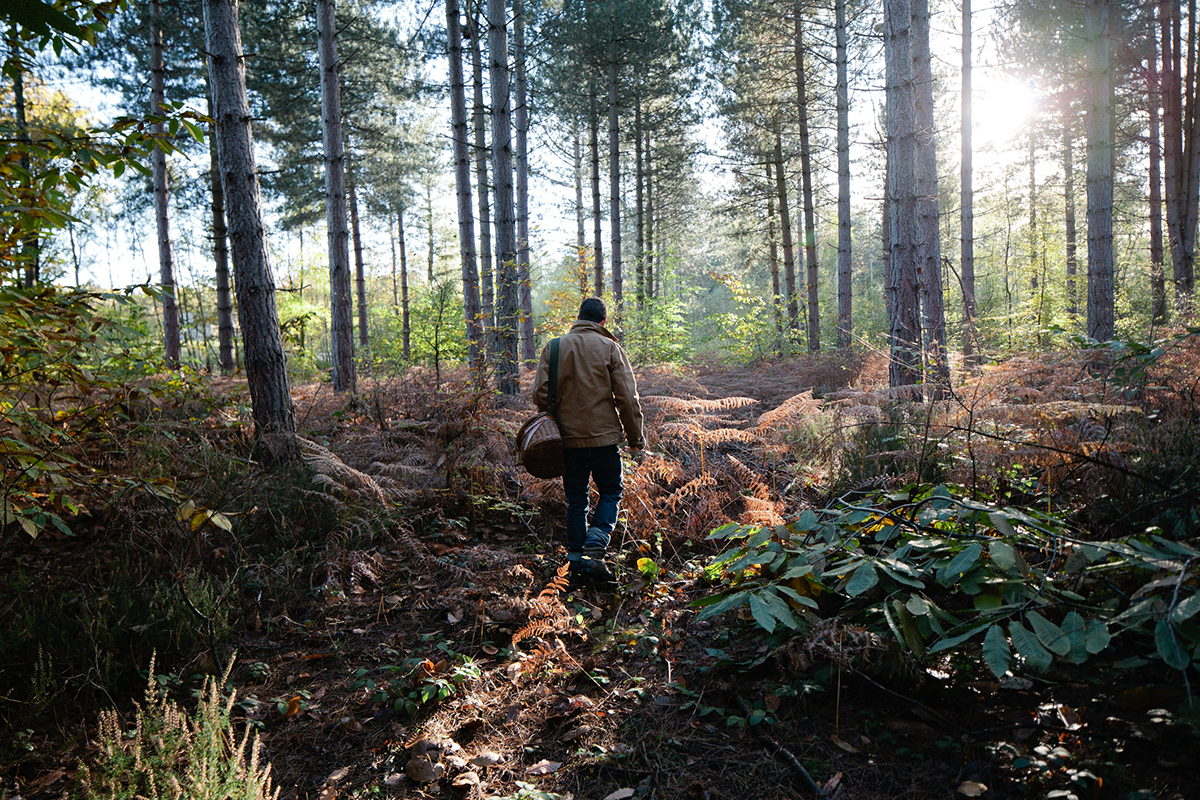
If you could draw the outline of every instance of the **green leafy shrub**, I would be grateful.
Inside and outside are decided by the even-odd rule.
[[[708,538],[732,543],[706,570],[721,588],[698,603],[701,618],[745,608],[756,625],[769,633],[781,628],[797,630],[820,618],[838,615],[858,621],[881,634],[893,636],[902,648],[918,658],[943,651],[960,650],[981,640],[984,663],[999,677],[1023,665],[1043,672],[1058,660],[1080,665],[1108,648],[1117,635],[1130,639],[1137,657],[1152,656],[1181,671],[1200,659],[1200,570],[1200,551],[1186,543],[1167,540],[1155,529],[1109,541],[1089,541],[1052,514],[1020,510],[971,499],[950,486],[913,485],[900,492],[870,494],[859,500],[844,498],[830,508],[806,511],[788,524],[771,527],[731,524],[718,528]]]

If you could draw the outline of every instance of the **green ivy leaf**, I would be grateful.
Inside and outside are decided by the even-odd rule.
[[[983,647],[983,654],[985,662],[991,671],[999,678],[1003,678],[1009,669],[1012,655],[1008,640],[999,625],[993,624],[988,628]]]

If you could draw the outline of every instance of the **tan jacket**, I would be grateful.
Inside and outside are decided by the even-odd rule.
[[[635,379],[625,352],[610,332],[598,323],[577,319],[560,341],[556,389],[556,417],[566,448],[596,447],[619,444],[624,437],[632,448],[644,447],[643,417]],[[542,351],[534,383],[533,401],[540,411],[547,410],[550,347],[549,342]]]

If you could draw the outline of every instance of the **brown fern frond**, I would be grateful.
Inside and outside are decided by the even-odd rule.
[[[812,388],[802,393],[792,396],[775,408],[763,413],[759,418],[756,425],[757,430],[776,429],[786,426],[793,426],[803,421],[810,419],[822,410],[824,405],[821,400],[812,398]]]
[[[716,478],[709,474],[703,474],[689,481],[677,489],[664,500],[664,504],[672,511],[676,510],[678,506],[689,498],[698,496],[703,494],[705,488],[716,485]]]
[[[565,590],[569,583],[569,563],[565,563],[557,569],[556,575],[538,596],[538,600],[548,600],[552,598],[557,601],[559,593]]]
[[[297,437],[303,460],[315,473],[314,483],[340,489],[350,495],[371,499],[380,504],[386,504],[388,497],[384,490],[374,478],[349,466],[327,448],[302,437]]]
[[[741,461],[732,455],[726,455],[727,459],[733,466],[734,475],[744,488],[750,490],[753,496],[761,501],[770,498],[770,489],[760,479],[758,474],[748,467]]]

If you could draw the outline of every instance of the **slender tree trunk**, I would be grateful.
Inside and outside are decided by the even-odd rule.
[[[1087,121],[1088,271],[1088,336],[1098,341],[1108,341],[1114,336],[1113,180],[1111,126],[1111,85],[1109,36],[1109,10],[1107,0],[1087,0],[1086,9],[1087,26],[1088,108]]]
[[[778,244],[776,235],[775,194],[776,189],[772,180],[772,163],[769,158],[764,160],[766,183],[768,230],[769,263],[772,285],[772,301],[775,323],[775,352],[782,355],[784,332],[785,331],[779,271]]]
[[[926,380],[933,385],[932,399],[940,399],[949,386],[949,364],[947,354],[943,287],[941,277],[941,260],[936,145],[930,43],[930,19],[928,0],[912,0],[911,44],[916,132],[916,151],[917,273],[924,319],[923,333],[927,343],[926,361],[929,372]]]
[[[798,306],[796,292],[796,276],[793,241],[787,197],[786,179],[782,153],[782,139],[778,117],[774,121],[774,151],[776,191],[778,198],[781,230],[784,254],[785,280],[788,302],[788,327],[793,337],[799,329],[798,316]]]
[[[1182,216],[1182,248],[1184,255],[1183,267],[1184,313],[1190,318],[1193,309],[1194,295],[1195,254],[1198,223],[1200,219],[1200,110],[1197,106],[1200,101],[1196,94],[1197,47],[1197,0],[1188,0],[1188,50],[1186,74],[1187,78],[1183,121],[1184,127],[1184,152],[1186,159],[1186,172],[1181,174],[1182,195],[1186,203]]]
[[[406,242],[404,233],[403,206],[397,208],[397,225],[400,261],[400,292],[402,332],[402,350],[403,358],[406,363],[411,362],[411,335],[409,289]]]
[[[973,26],[971,0],[962,0],[962,31],[961,153],[960,180],[961,184],[960,249],[963,315],[963,357],[966,368],[976,366],[976,307],[974,253],[973,162],[973,116],[972,112],[973,94],[972,82],[973,64]]]
[[[1029,128],[1028,147],[1029,211],[1029,254],[1031,274],[1031,290],[1035,295],[1038,289],[1037,250],[1037,210],[1036,163],[1036,148],[1034,127],[1031,120]],[[1038,322],[1040,328],[1040,318]]]
[[[804,246],[807,271],[806,280],[808,312],[808,352],[818,352],[820,348],[820,326],[818,286],[819,277],[815,231],[815,214],[813,202],[811,152],[807,110],[806,81],[801,15],[802,8],[800,0],[794,0],[793,7],[794,37],[794,63],[798,106],[801,164],[801,197],[803,205],[804,237]]]
[[[1167,320],[1167,305],[1164,268],[1164,254],[1162,221],[1161,162],[1161,140],[1159,116],[1159,109],[1162,98],[1159,81],[1155,23],[1151,17],[1148,41],[1149,51],[1147,60],[1149,68],[1147,94],[1147,109],[1149,120],[1149,206],[1152,310],[1151,319],[1154,324],[1164,324]]]
[[[449,45],[450,99],[457,202],[461,271],[463,290],[465,326],[468,344],[468,354],[473,382],[479,386],[482,381],[485,351],[480,316],[479,281],[476,261],[472,190],[470,176],[471,167],[469,149],[459,0],[446,0],[447,26]]]
[[[176,298],[173,252],[169,223],[169,201],[168,178],[165,152],[158,147],[152,151],[151,161],[163,310],[163,331],[167,366],[173,368],[180,364],[180,318]],[[163,51],[161,4],[160,0],[150,0],[151,48],[151,113],[155,115],[165,114],[165,71]],[[151,125],[152,134],[166,136],[165,123],[156,122]]]
[[[645,242],[644,221],[644,174],[642,136],[642,104],[639,90],[635,103],[634,140],[635,144],[635,225],[636,307],[640,313],[645,307],[645,289],[644,246]]]
[[[392,306],[393,316],[398,316],[400,307],[399,298],[399,283],[396,236],[392,232],[390,219],[389,215],[388,224],[390,245],[391,247],[391,274],[393,294],[392,299]]]
[[[527,100],[524,0],[513,0],[514,32],[515,98],[515,177],[519,296],[521,311],[521,336],[522,358],[528,363],[534,365],[537,358],[532,303],[529,220],[528,159],[527,135],[530,111]]]
[[[1066,270],[1067,276],[1068,314],[1074,318],[1078,313],[1078,294],[1076,280],[1078,268],[1074,165],[1074,143],[1072,128],[1070,101],[1065,99],[1062,118],[1063,130],[1063,152],[1065,205],[1064,213]]]
[[[502,394],[519,394],[518,328],[519,317],[516,232],[515,222],[508,57],[506,5],[504,0],[488,0],[490,86],[492,94],[492,149],[495,196],[496,250],[499,277],[497,292],[497,330],[498,342],[497,387]]]
[[[218,360],[221,373],[227,375],[232,373],[236,367],[233,349],[233,323],[225,203],[217,147],[216,125],[214,121],[209,140],[211,198],[211,218],[215,272],[218,338]],[[213,103],[213,92],[210,81],[209,88],[208,115],[215,119],[215,109]]]
[[[579,262],[579,284],[581,299],[588,297],[588,274],[587,249],[583,192],[583,170],[582,145],[577,119],[573,123],[573,169],[575,188],[576,231],[576,246]]]
[[[608,64],[608,90],[609,110],[608,114],[609,136],[610,237],[611,251],[611,272],[614,312],[610,314],[619,326],[617,335],[622,337],[623,325],[623,286],[621,236],[619,123],[618,110],[618,69],[615,59]]]
[[[345,182],[344,146],[341,127],[342,121],[336,40],[336,26],[333,0],[316,0],[319,66],[321,75],[321,102],[323,145],[325,166],[326,218],[328,232],[331,320],[331,346],[333,366],[333,387],[335,392],[356,392],[356,367],[354,353],[353,324]]]
[[[890,238],[888,275],[892,314],[890,324],[891,356],[889,368],[889,385],[909,396],[920,396],[922,335],[920,330],[918,261],[917,180],[917,128],[912,50],[912,8],[908,0],[884,0],[885,21],[884,25],[887,99],[887,135],[888,151],[887,188]]]
[[[436,281],[435,270],[436,253],[435,242],[435,212],[433,200],[434,184],[434,175],[426,173],[424,185],[425,195],[425,217],[427,252],[427,284],[431,289]]]
[[[655,238],[654,175],[651,145],[651,133],[648,127],[645,133],[644,155],[646,163],[646,231],[645,254],[646,292],[648,300],[653,300],[655,296]]]
[[[589,80],[589,124],[591,171],[593,238],[594,296],[602,298],[604,287],[604,267],[601,224],[602,220],[601,205],[598,100],[594,77]]]
[[[836,28],[837,92],[837,122],[838,196],[838,320],[837,347],[842,350],[851,346],[853,326],[852,297],[852,266],[850,168],[848,56],[847,41],[846,0],[836,0],[835,11]],[[970,0],[962,0],[969,5]]]
[[[491,237],[491,217],[489,197],[488,166],[489,151],[486,145],[486,119],[483,90],[482,49],[477,5],[472,3],[470,38],[473,79],[473,121],[475,156],[475,172],[477,187],[479,226],[479,255],[481,278],[482,319],[489,352],[494,352],[496,345],[494,332],[495,322],[494,279]]]
[[[275,300],[275,287],[267,252],[258,178],[255,167],[250,123],[251,117],[245,86],[245,68],[237,20],[237,0],[204,0],[203,6],[221,176],[228,215],[228,223],[246,373],[257,437],[295,432],[295,421]]]
[[[366,294],[365,268],[359,219],[354,165],[350,153],[346,151],[345,156],[347,179],[348,202],[355,269],[355,287],[358,316],[358,342],[365,356],[369,345],[368,320]]]
[[[28,128],[26,103],[24,93],[24,69],[14,28],[10,29],[9,35],[11,74],[13,85],[14,105],[17,140],[24,145],[18,160],[19,165],[23,173],[19,182],[21,194],[30,196],[33,192],[31,178],[32,174],[29,154],[31,139]],[[20,258],[24,273],[24,286],[31,289],[40,279],[40,253],[39,238],[35,229],[23,234]]]

